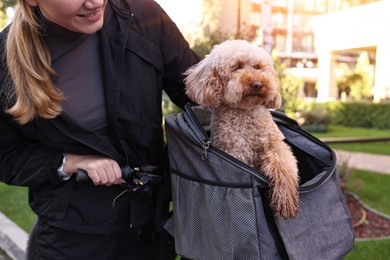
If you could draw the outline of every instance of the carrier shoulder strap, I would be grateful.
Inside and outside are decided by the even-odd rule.
[[[289,258],[285,247],[277,227],[272,210],[269,205],[270,202],[268,198],[269,198],[268,189],[262,189],[260,190],[263,206],[264,212],[267,224],[267,225],[274,240],[277,249],[280,255],[283,260],[289,260]]]

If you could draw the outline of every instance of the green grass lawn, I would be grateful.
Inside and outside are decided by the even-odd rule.
[[[365,142],[363,143],[347,143],[329,144],[329,146],[333,149],[337,150],[341,150],[353,152],[359,152],[370,153],[375,154],[390,155],[390,142]]]
[[[319,138],[338,137],[390,137],[390,130],[386,130],[369,128],[351,127],[336,125],[329,125],[328,131],[325,133],[315,133],[314,135]]]
[[[312,133],[318,138],[343,137],[390,137],[390,130],[383,130],[367,128],[359,128],[342,126],[334,125],[330,125],[327,133]],[[368,153],[379,154],[390,155],[390,141],[385,141],[381,142],[372,142],[350,143],[344,143],[330,144],[329,146],[337,150],[342,150],[356,152],[363,152]]]
[[[349,190],[356,194],[369,207],[387,215],[390,215],[390,205],[389,201],[390,197],[390,175],[381,174],[360,170],[355,170],[352,174],[347,186]],[[365,241],[359,241],[355,242],[355,248],[343,259],[350,260],[372,260],[370,259],[381,260],[390,259],[390,238],[385,239]]]
[[[36,215],[33,213],[28,204],[27,188],[23,187],[10,186],[0,182],[0,211],[7,216],[23,229],[28,232],[33,222],[36,218]]]
[[[370,207],[390,216],[390,175],[386,174],[380,174],[368,171],[360,170],[354,170],[348,182],[347,189],[351,191],[357,195],[366,204]]]
[[[359,241],[355,242],[355,245],[353,251],[352,251],[343,259],[346,260],[388,260],[390,257],[390,239],[379,239],[381,240],[363,241]]]

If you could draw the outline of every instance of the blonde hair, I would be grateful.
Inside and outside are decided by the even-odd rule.
[[[54,85],[52,78],[56,76],[56,72],[51,68],[51,58],[48,48],[41,38],[40,24],[34,8],[28,5],[26,1],[22,0],[17,7],[14,19],[10,27],[6,44],[6,54],[7,64],[11,78],[13,82],[13,98],[14,102],[7,112],[13,116],[19,124],[25,124],[37,117],[48,119],[54,118],[61,113],[62,109],[60,103],[64,100],[64,96]]]

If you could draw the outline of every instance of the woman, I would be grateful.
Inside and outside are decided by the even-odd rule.
[[[161,121],[162,115],[161,108],[162,90],[166,91],[173,102],[182,107],[188,100],[184,93],[182,73],[200,59],[189,47],[177,28],[164,11],[153,0],[19,0],[14,22],[0,33],[1,54],[0,93],[0,181],[13,185],[29,187],[29,204],[38,217],[35,258],[43,259],[158,259],[153,247],[152,226],[155,207],[153,197],[126,191],[120,170],[120,166],[160,165],[163,143]],[[86,171],[92,182],[88,183],[77,182],[73,175],[78,169]]]

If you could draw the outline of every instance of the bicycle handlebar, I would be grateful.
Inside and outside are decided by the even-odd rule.
[[[128,166],[121,167],[122,177],[126,182],[124,185],[134,191],[139,191],[144,189],[148,186],[156,185],[162,182],[162,176],[157,173],[161,172],[159,168],[155,166],[149,165],[145,165],[138,167],[133,167],[126,165]],[[86,171],[79,168],[76,173],[76,182],[87,182],[91,180]]]

